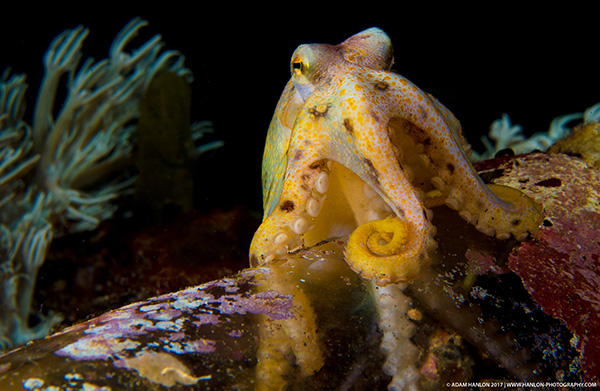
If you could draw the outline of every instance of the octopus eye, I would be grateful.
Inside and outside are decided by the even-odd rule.
[[[292,61],[292,68],[295,73],[301,73],[303,72],[305,67],[304,63],[300,60],[299,59],[297,60]]]

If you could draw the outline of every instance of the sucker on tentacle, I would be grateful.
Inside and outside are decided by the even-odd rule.
[[[407,313],[410,308],[412,300],[402,292],[408,284],[391,284],[385,287],[379,287],[371,285],[371,293],[375,300],[379,315],[379,324],[383,334],[381,349],[386,357],[382,371],[393,379],[388,386],[388,390],[397,390],[416,391],[420,389],[418,385],[421,375],[415,365],[419,356],[419,350],[413,344],[411,340],[416,331],[416,325],[410,321]]]

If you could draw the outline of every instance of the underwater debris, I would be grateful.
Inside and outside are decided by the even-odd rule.
[[[224,144],[220,140],[198,147],[194,143],[205,133],[212,132],[212,124],[208,121],[190,124],[191,90],[185,78],[172,72],[161,72],[153,78],[140,102],[140,115],[136,131],[138,149],[136,155],[136,167],[139,175],[135,185],[135,206],[140,214],[156,222],[164,222],[181,212],[190,212],[193,208],[193,188],[192,161],[205,151],[214,149]]]
[[[51,314],[45,318],[38,314],[35,327],[30,325],[32,297],[37,275],[53,237],[92,229],[115,213],[117,207],[112,201],[125,194],[131,193],[136,176],[126,169],[132,165],[133,133],[139,113],[139,101],[154,75],[164,71],[174,72],[191,82],[192,74],[184,65],[184,57],[177,51],[162,51],[161,35],[156,35],[136,50],[127,52],[125,48],[147,22],[136,17],[124,27],[113,42],[107,59],[95,63],[91,58],[81,62],[81,47],[89,31],[81,26],[64,32],[54,39],[44,57],[45,73],[38,94],[31,126],[24,120],[26,83],[23,75],[9,75],[7,70],[0,81],[0,282],[2,286],[0,298],[0,351],[45,336],[59,317]],[[60,105],[56,101],[60,88],[66,78],[66,99]]]
[[[140,117],[137,125],[138,151],[136,155],[136,164],[139,174],[135,187],[136,206],[143,215],[147,215],[157,222],[163,221],[168,207],[174,213],[191,211],[193,206],[192,196],[193,180],[189,164],[188,151],[193,150],[190,122],[191,90],[185,79],[169,72],[163,72],[153,78],[140,102]]]

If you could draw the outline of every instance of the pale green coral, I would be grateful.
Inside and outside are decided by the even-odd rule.
[[[110,58],[95,63],[90,58],[78,68],[81,44],[89,32],[81,27],[65,31],[54,40],[45,56],[46,73],[40,91],[35,110],[33,129],[34,149],[41,157],[36,176],[37,185],[53,193],[59,198],[68,200],[66,218],[70,220],[71,230],[79,231],[90,229],[114,213],[115,207],[109,201],[131,188],[135,177],[122,177],[111,183],[94,188],[95,184],[112,172],[117,172],[131,163],[132,137],[136,125],[131,122],[139,117],[139,102],[150,81],[157,72],[168,70],[183,76],[191,82],[191,72],[183,66],[183,56],[174,50],[161,53],[161,38],[158,34],[131,54],[123,50],[147,22],[135,18],[118,34],[110,49]],[[69,80],[67,97],[57,117],[53,119],[54,101],[61,77],[66,74]]]
[[[170,71],[192,81],[191,71],[184,67],[184,57],[177,51],[162,51],[163,44],[159,34],[130,53],[125,48],[147,22],[136,17],[117,35],[110,49],[109,58],[98,62],[88,59],[81,64],[81,47],[89,31],[81,26],[64,32],[52,42],[44,58],[45,75],[41,84],[31,126],[24,120],[26,83],[24,76],[5,73],[0,81],[0,314],[0,350],[45,336],[58,319],[54,314],[42,319],[32,328],[29,323],[33,294],[38,272],[43,263],[52,238],[64,234],[64,226],[72,233],[94,228],[103,220],[112,216],[117,207],[110,201],[131,191],[135,177],[123,169],[131,165],[135,123],[139,115],[139,102],[152,78],[159,72]],[[55,106],[58,89],[66,82],[66,100]],[[203,126],[193,126],[194,139],[202,136]]]
[[[495,120],[490,126],[490,130],[487,136],[482,136],[481,140],[486,150],[482,153],[473,152],[471,158],[474,162],[493,158],[497,152],[506,149],[511,149],[517,154],[521,154],[531,152],[535,150],[545,151],[557,141],[569,134],[570,130],[566,125],[571,121],[582,118],[583,113],[575,113],[557,117],[551,123],[547,132],[537,132],[530,137],[526,138],[520,125],[513,125],[508,115],[504,113],[501,119]]]

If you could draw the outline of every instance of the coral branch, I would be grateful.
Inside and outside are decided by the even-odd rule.
[[[157,35],[129,54],[125,48],[147,22],[136,18],[124,27],[111,45],[109,58],[98,62],[88,59],[81,63],[83,42],[90,31],[81,26],[64,32],[54,39],[44,57],[45,74],[39,89],[31,127],[24,121],[26,84],[24,75],[10,76],[7,70],[0,80],[0,290],[0,350],[45,336],[58,318],[54,315],[41,319],[34,328],[29,323],[36,279],[52,237],[63,235],[65,226],[72,233],[95,228],[101,221],[110,218],[117,209],[112,200],[131,192],[136,178],[131,172],[135,124],[139,116],[139,102],[151,80],[157,73],[168,71],[183,76],[188,83],[192,81],[191,71],[184,67],[184,56],[176,51],[162,51],[161,35]],[[65,102],[56,106],[57,92],[63,84],[67,89]],[[198,140],[206,128],[200,126],[193,130]],[[210,144],[196,149],[198,154],[219,144]]]
[[[147,23],[136,17],[118,35],[110,49],[110,58],[94,64],[92,60],[86,60],[78,70],[77,65],[81,57],[80,48],[88,32],[80,27],[62,34],[53,42],[46,58],[46,75],[42,83],[36,107],[33,127],[35,148],[42,156],[37,170],[36,181],[39,187],[47,189],[58,198],[66,199],[69,204],[67,211],[69,218],[76,220],[70,229],[77,231],[93,228],[100,221],[110,216],[115,208],[105,201],[117,197],[132,186],[134,178],[125,176],[99,189],[89,190],[110,173],[118,172],[131,164],[132,139],[134,130],[134,122],[139,116],[138,102],[149,82],[157,72],[169,70],[189,76],[189,70],[183,68],[183,57],[179,52],[169,51],[161,54],[162,39],[157,35],[131,54],[124,51],[128,44]],[[69,89],[65,104],[53,122],[54,99],[59,81],[65,73],[69,74]]]
[[[504,113],[501,119],[495,120],[490,126],[489,137],[483,136],[481,140],[487,150],[481,154],[473,152],[472,157],[472,161],[479,161],[493,158],[496,153],[502,150],[510,148],[517,154],[521,154],[539,150],[545,151],[557,141],[568,135],[570,131],[565,125],[574,120],[582,118],[582,113],[575,113],[557,117],[551,123],[547,132],[537,132],[530,137],[526,138],[520,125],[512,125],[508,115]],[[493,145],[490,139],[494,140]]]

